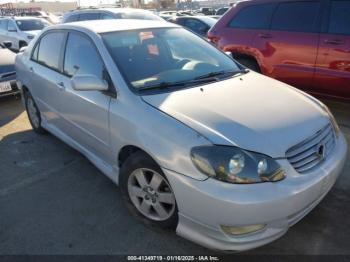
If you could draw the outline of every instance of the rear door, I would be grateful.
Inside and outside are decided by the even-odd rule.
[[[36,45],[31,55],[31,59],[29,63],[29,70],[32,72],[28,75],[31,85],[30,90],[42,114],[44,121],[58,128],[60,124],[59,102],[62,96],[61,73],[62,55],[65,37],[66,37],[66,32],[53,30],[43,35]]]
[[[270,31],[268,34],[258,35],[257,38],[264,39],[264,48],[262,52],[264,59],[266,74],[272,77],[296,87],[301,88],[307,91],[310,90],[315,70],[315,63],[319,38],[319,33],[321,25],[321,16],[322,6],[320,1],[296,1],[292,2],[280,2],[276,8],[272,17]]]
[[[325,17],[324,33],[321,34],[316,66],[316,72],[313,87],[314,93],[327,95],[333,97],[344,98],[350,102],[350,0],[333,0],[329,2],[328,12]]]

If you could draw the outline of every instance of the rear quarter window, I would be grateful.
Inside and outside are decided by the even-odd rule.
[[[238,28],[261,29],[268,29],[270,24],[272,14],[277,4],[269,3],[271,4],[264,4],[248,6],[241,9],[233,18],[229,23],[229,27],[234,28]]]

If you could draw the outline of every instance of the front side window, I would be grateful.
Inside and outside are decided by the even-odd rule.
[[[79,17],[79,21],[97,20],[99,19],[99,13],[81,13]]]
[[[102,20],[106,20],[115,19],[115,17],[113,15],[105,13],[103,13],[102,12],[101,17]]]
[[[259,5],[249,6],[244,8],[240,11],[234,17],[229,24],[229,27],[235,28],[239,28],[262,29],[268,29],[269,27],[272,14],[275,8],[275,4],[263,4]]]
[[[38,51],[34,50],[33,56],[37,51],[37,61],[42,64],[51,68],[58,70],[59,68],[60,55],[61,47],[63,46],[64,42],[65,33],[61,32],[57,32],[53,33],[49,33],[43,36],[41,39],[39,44]]]
[[[341,1],[336,0],[338,1],[332,1],[331,4],[331,9],[330,14],[328,31],[329,33],[340,34],[350,35],[350,1],[346,0]]]
[[[320,2],[289,2],[279,4],[273,16],[272,20],[271,29],[274,30],[288,31],[305,32],[315,32],[319,30],[317,25],[318,21],[318,17],[320,13]]]
[[[102,60],[95,47],[90,40],[83,36],[79,34],[74,33],[70,33],[68,37],[66,48],[64,63],[64,73],[69,76],[73,76],[77,74],[83,74],[94,75],[103,80],[103,76],[104,66]]]
[[[21,31],[32,31],[41,30],[47,26],[49,25],[49,23],[43,20],[39,19],[25,19],[21,20],[16,20],[16,23],[18,27]]]
[[[67,18],[65,22],[67,23],[72,22],[78,21],[79,15],[77,14],[73,15],[71,15]]]
[[[126,80],[134,90],[139,90],[152,89],[164,85],[170,86],[175,83],[178,85],[195,85],[199,80],[203,80],[209,74],[213,74],[224,77],[240,70],[238,66],[234,61],[201,38],[182,28],[159,28],[155,29],[149,29],[125,31],[107,33],[101,34],[105,44],[115,62]]]

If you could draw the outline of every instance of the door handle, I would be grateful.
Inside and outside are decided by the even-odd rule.
[[[30,72],[34,73],[34,71],[33,67],[31,67],[29,68]]]
[[[267,33],[260,33],[258,36],[261,38],[265,39],[272,38],[272,35]]]
[[[344,40],[338,39],[328,39],[324,40],[325,43],[333,45],[340,45],[345,43]]]
[[[60,91],[64,91],[65,89],[64,83],[62,82],[58,82],[57,85]]]

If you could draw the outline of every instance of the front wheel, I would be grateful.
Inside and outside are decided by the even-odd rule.
[[[120,185],[122,196],[125,203],[130,212],[143,223],[149,226],[173,230],[176,228],[178,221],[178,212],[174,193],[170,185],[160,167],[148,156],[142,152],[136,152],[128,158],[122,166],[121,170]]]

